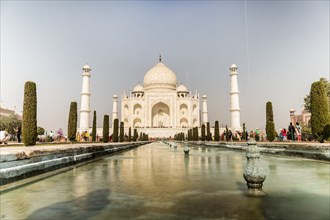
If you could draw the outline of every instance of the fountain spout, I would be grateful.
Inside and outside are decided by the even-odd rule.
[[[263,196],[266,194],[265,193],[262,189],[263,183],[266,178],[265,172],[264,171],[260,164],[259,157],[260,159],[260,152],[257,143],[254,139],[250,138],[248,142],[247,143],[248,145],[246,154],[247,162],[246,166],[243,173],[244,178],[247,182],[248,190],[248,195],[255,196]]]

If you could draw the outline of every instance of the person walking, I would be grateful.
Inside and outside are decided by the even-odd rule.
[[[283,141],[287,141],[287,132],[285,128],[284,127],[281,131],[282,139]]]
[[[14,129],[16,132],[17,139],[18,143],[21,143],[21,126],[19,126],[15,129]]]
[[[290,136],[292,141],[295,141],[295,128],[292,123],[291,121],[288,129],[290,134]]]
[[[301,139],[301,133],[302,129],[299,123],[300,122],[296,122],[295,130],[296,130],[297,139],[300,143]]]
[[[53,142],[53,132],[51,130],[49,134],[50,140],[50,142]]]

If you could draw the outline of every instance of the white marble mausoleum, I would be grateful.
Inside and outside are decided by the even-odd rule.
[[[125,127],[140,128],[183,128],[200,127],[200,107],[198,94],[193,95],[188,91],[187,87],[182,84],[178,85],[176,74],[168,67],[163,63],[160,56],[158,63],[145,73],[143,84],[137,84],[129,95],[123,94],[121,100],[121,119],[124,123]]]

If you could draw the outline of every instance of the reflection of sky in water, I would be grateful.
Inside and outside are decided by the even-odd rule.
[[[162,143],[154,143],[94,162],[1,195],[1,219],[100,219],[133,218],[151,219],[190,218],[275,219],[329,219],[329,174],[330,164],[319,162],[293,158],[285,158],[262,155],[261,162],[266,172],[267,177],[263,187],[268,196],[261,198],[254,198],[246,196],[246,184],[242,175],[246,160],[244,153],[239,151],[231,151],[215,148],[191,147],[189,157],[184,157],[183,146],[174,149]]]

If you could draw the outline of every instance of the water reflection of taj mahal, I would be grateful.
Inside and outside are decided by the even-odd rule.
[[[189,91],[186,86],[182,84],[178,85],[176,75],[173,71],[164,64],[160,55],[158,63],[147,72],[144,77],[143,84],[137,84],[129,95],[123,94],[121,97],[121,113],[119,119],[118,102],[118,95],[113,95],[113,104],[112,121],[117,118],[124,123],[125,130],[130,127],[144,133],[149,134],[149,137],[172,137],[179,132],[184,132],[193,127],[201,127],[202,123],[206,124],[208,122],[207,99],[206,95],[200,96],[198,92],[193,93]],[[79,130],[90,130],[89,116],[90,112],[89,107],[90,98],[89,83],[91,69],[87,66],[84,66],[82,99],[80,114],[80,123]],[[237,124],[231,127],[233,128],[240,129],[239,118],[238,91],[236,86],[236,91],[231,91],[231,97],[237,95],[237,101],[231,98],[231,113],[237,118],[231,122]],[[237,85],[237,67],[234,65],[236,74],[236,85]],[[200,100],[202,103],[202,108],[200,108]]]

